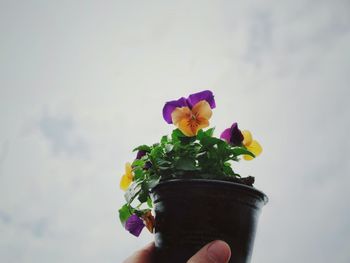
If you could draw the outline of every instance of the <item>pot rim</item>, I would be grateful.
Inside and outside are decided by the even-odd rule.
[[[163,185],[173,184],[192,183],[213,184],[221,185],[226,186],[234,186],[241,189],[242,190],[250,192],[253,192],[260,197],[261,197],[265,205],[268,203],[269,199],[267,195],[263,192],[262,191],[250,186],[233,182],[220,180],[212,179],[196,179],[190,178],[192,179],[172,179],[164,181],[159,182],[156,186],[151,189],[151,193],[155,191],[153,190]]]

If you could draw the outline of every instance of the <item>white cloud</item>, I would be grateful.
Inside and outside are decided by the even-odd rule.
[[[122,192],[118,190],[118,175],[123,172],[124,162],[133,158],[132,147],[144,143],[152,143],[172,129],[161,120],[161,109],[165,101],[208,88],[214,91],[218,104],[212,121],[218,132],[237,120],[242,128],[250,129],[264,146],[264,154],[253,162],[239,164],[237,168],[241,173],[256,175],[257,186],[270,196],[270,203],[263,209],[253,259],[258,262],[348,262],[350,258],[348,224],[350,215],[346,209],[349,196],[347,189],[350,168],[348,162],[349,106],[347,102],[350,33],[347,1],[199,1],[120,2],[112,1],[84,3],[28,1],[20,5],[14,2],[2,3],[0,18],[1,39],[0,44],[0,117],[2,125],[0,131],[0,262],[119,262],[154,237],[145,233],[137,240],[123,230],[117,219],[117,210],[123,201]],[[45,107],[51,110],[43,113]]]
[[[71,117],[54,117],[44,113],[40,120],[38,124],[39,129],[44,136],[50,144],[54,153],[57,154],[64,153],[70,155],[76,155],[76,154],[84,156],[84,155],[88,154],[87,146],[87,142],[77,134],[76,128],[76,124]]]

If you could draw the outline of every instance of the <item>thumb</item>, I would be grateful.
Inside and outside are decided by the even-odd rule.
[[[222,241],[218,240],[210,243],[205,246],[200,250],[192,257],[186,262],[188,263],[228,263],[229,260],[231,256],[231,251],[229,245]]]
[[[125,263],[151,263],[153,258],[154,248],[154,243],[151,243],[142,249],[136,252],[130,257],[123,262]]]

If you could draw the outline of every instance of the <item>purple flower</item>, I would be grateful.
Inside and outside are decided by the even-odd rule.
[[[137,153],[136,159],[138,159],[138,160],[142,158],[142,157],[146,155],[147,152],[143,150],[139,150]]]
[[[132,234],[137,237],[139,236],[141,232],[144,227],[145,226],[143,222],[138,216],[134,214],[129,217],[126,222],[125,225],[126,230],[127,230]]]
[[[215,108],[216,106],[213,93],[209,90],[205,90],[197,93],[191,94],[187,99],[183,97],[179,98],[181,99],[166,102],[163,108],[163,117],[166,122],[170,124],[172,123],[172,119],[171,115],[172,113],[176,108],[187,107],[191,109],[195,105],[199,102],[203,100],[207,101],[210,106],[211,109]]]
[[[244,138],[242,132],[239,130],[238,125],[237,123],[233,123],[231,127],[224,130],[221,135],[220,138],[225,140],[231,144],[235,146],[240,146],[243,141]]]
[[[200,101],[204,100],[208,102],[210,106],[211,109],[215,108],[216,106],[213,93],[211,91],[207,90],[204,91],[192,94],[188,97],[187,101],[191,109],[194,105],[195,105]]]
[[[147,170],[151,168],[152,167],[152,163],[149,161],[147,161],[144,166],[144,169]]]
[[[141,158],[147,154],[147,151],[141,150],[140,149],[137,153],[136,160],[140,160]],[[152,167],[152,163],[149,161],[147,161],[144,166],[143,169],[147,170]]]

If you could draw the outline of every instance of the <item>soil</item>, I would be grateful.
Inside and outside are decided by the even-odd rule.
[[[235,177],[231,177],[225,178],[225,181],[228,181],[241,184],[253,187],[254,181],[255,183],[255,178],[253,176],[250,176],[246,177],[240,177],[242,178]]]

